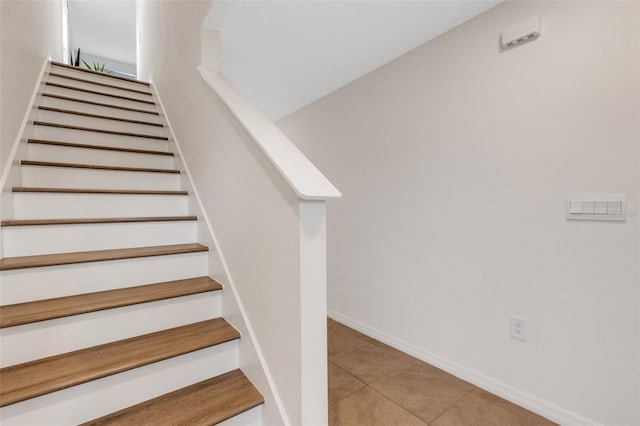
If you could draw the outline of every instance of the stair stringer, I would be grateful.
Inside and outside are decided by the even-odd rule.
[[[215,249],[208,251],[209,275],[223,285],[225,290],[222,295],[222,316],[242,334],[239,345],[240,359],[240,367],[246,375],[262,394],[265,400],[264,404],[257,408],[263,410],[263,419],[270,425],[278,424],[291,425],[276,386],[238,293],[212,226],[183,156],[179,142],[173,130],[161,97],[151,79],[151,91],[158,104],[161,120],[168,130],[169,136],[169,151],[175,154],[175,167],[185,172],[181,175],[182,183],[182,188],[189,191],[189,212],[198,216],[198,241],[203,244]]]
[[[26,158],[27,145],[26,142],[33,132],[33,122],[37,113],[36,106],[39,102],[42,93],[42,89],[44,82],[44,78],[50,68],[50,58],[47,58],[44,62],[34,86],[30,100],[23,116],[24,117],[13,145],[8,157],[2,166],[0,180],[0,218],[13,218],[13,209],[11,187],[22,185],[22,177],[17,162],[22,158]],[[0,226],[0,258],[3,258],[3,240],[2,229]]]

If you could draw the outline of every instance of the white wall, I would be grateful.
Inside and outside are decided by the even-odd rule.
[[[135,69],[136,57],[136,0],[69,0],[69,13],[71,33],[75,48],[81,48],[81,57],[85,54],[106,59],[109,62],[127,64]],[[130,72],[130,70],[118,69],[118,71]]]
[[[639,218],[640,109],[639,4],[635,2],[506,2],[278,122],[280,126],[343,193],[343,201],[328,205],[329,307],[335,315],[478,383],[559,420],[581,422],[580,416],[609,425],[640,425]],[[629,219],[624,223],[568,222],[565,218],[565,194],[575,192],[622,192],[628,194]],[[534,14],[541,14],[544,34],[536,41],[500,54],[498,44],[502,28]],[[528,318],[529,338],[525,343],[508,338],[508,316],[513,314]]]
[[[201,24],[211,5],[210,1],[150,2],[138,3],[138,29],[140,36],[138,64],[139,78],[152,80],[161,97],[183,153],[183,159],[190,172],[220,247],[229,275],[223,278],[223,309],[225,317],[242,332],[240,366],[265,397],[264,424],[275,425],[284,423],[275,402],[278,394],[293,426],[301,424],[302,344],[300,314],[301,294],[301,235],[298,197],[202,78],[199,73]],[[270,389],[268,375],[272,377],[278,392],[274,397]],[[266,375],[259,362],[259,351],[269,368]],[[246,311],[248,323],[242,320],[238,299]],[[251,345],[250,326],[258,343],[257,348]],[[209,270],[216,278],[224,274],[223,269]],[[234,288],[239,297],[236,301],[232,296]]]
[[[0,63],[0,130],[0,167],[4,170],[7,161],[26,111],[44,61],[50,56],[55,60],[62,58],[62,8],[60,0],[36,1],[1,0],[0,5],[0,55],[2,59]]]
[[[457,25],[498,4],[501,0],[454,1],[415,0],[335,1],[316,0],[294,1],[257,1],[217,0],[204,24],[221,32],[220,68],[227,78],[269,118],[276,120],[323,96]]]

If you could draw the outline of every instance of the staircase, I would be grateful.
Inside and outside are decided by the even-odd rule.
[[[177,169],[166,125],[150,84],[51,62],[36,101],[37,118],[27,128],[25,155],[13,166],[19,169],[22,184],[11,189],[12,218],[2,220],[3,257],[0,261],[0,342],[1,346],[0,393],[0,423],[6,426],[17,424],[148,424],[159,425],[260,424],[261,395],[239,368],[239,332],[221,316],[221,284],[209,276],[209,248],[198,243],[198,219],[191,211],[184,172]]]

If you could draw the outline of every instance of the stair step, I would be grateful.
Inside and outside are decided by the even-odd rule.
[[[216,377],[183,388],[88,422],[82,425],[87,426],[134,424],[171,424],[194,425],[210,425],[217,424],[264,403],[264,398],[244,374],[241,370],[237,369]]]
[[[151,100],[146,100],[128,96],[118,95],[102,91],[93,90],[62,84],[47,81],[45,84],[46,86],[82,92],[87,93],[94,95],[104,96],[123,100],[142,103],[152,105],[156,105],[155,101]]]
[[[95,71],[78,67],[58,62],[51,61],[52,66],[56,66],[58,67],[70,69],[76,71],[92,74],[102,77],[110,78],[125,81],[131,83],[135,83],[147,86],[150,86],[150,83],[143,81],[137,80],[116,75],[109,74]]]
[[[48,139],[42,139],[27,144],[26,158],[36,161],[49,161],[94,164],[107,165],[117,164],[123,166],[154,168],[175,168],[174,154],[170,152],[154,149],[148,150],[141,147],[134,148],[130,147],[116,147],[110,146],[103,150],[104,145],[84,142],[78,144],[65,140],[61,142]]]
[[[24,160],[18,171],[22,177],[21,186],[29,187],[76,188],[80,182],[83,189],[96,188],[96,189],[113,188],[124,190],[165,190],[176,191],[182,189],[180,173],[171,169],[131,166],[127,164],[120,166],[112,166],[118,161],[104,161],[103,164],[83,161],[67,162],[58,156],[52,161],[42,161],[42,155],[35,160]],[[80,212],[68,216],[84,217]],[[163,213],[153,213],[150,215],[166,215]],[[103,216],[109,216],[106,212]]]
[[[97,106],[117,109],[129,111],[146,114],[159,115],[159,112],[136,108],[105,103],[91,100],[78,98],[62,95],[51,93],[42,93],[42,96],[46,97],[68,101],[84,103]]]
[[[11,192],[18,193],[63,193],[86,194],[126,194],[149,195],[188,195],[188,191],[181,190],[179,191],[155,190],[141,190],[119,189],[104,189],[82,188],[59,188],[37,187],[14,187]]]
[[[0,306],[0,328],[10,327],[47,320],[131,305],[195,294],[219,290],[223,287],[220,284],[207,276],[194,278],[104,291],[16,304]]]
[[[55,87],[65,89],[77,90],[82,91],[81,97],[87,97],[83,94],[98,94],[96,93],[114,95],[113,99],[117,98],[121,99],[126,98],[131,98],[142,101],[150,101],[154,99],[153,94],[149,91],[140,91],[141,86],[131,87],[132,85],[119,83],[116,87],[112,82],[106,81],[89,76],[89,80],[82,75],[73,74],[68,72],[62,72],[63,76],[54,75],[50,73],[46,78],[45,91],[50,91],[55,92],[59,89],[47,90]],[[95,85],[92,80],[96,82]]]
[[[165,330],[33,361],[0,369],[0,381],[4,384],[0,389],[0,406],[5,406],[110,375],[129,370],[173,357],[238,339],[240,333],[222,318],[205,321]]]
[[[150,122],[141,120],[136,120],[118,117],[90,113],[78,111],[62,108],[51,107],[45,106],[38,106],[39,111],[40,110],[68,114],[88,117],[109,120],[124,122],[134,124],[146,125],[158,127],[163,127],[163,124],[161,123]]]
[[[51,225],[63,225],[86,224],[124,223],[147,222],[183,221],[192,221],[197,220],[197,216],[160,216],[156,217],[133,217],[111,218],[79,218],[57,219],[45,219],[23,220],[5,220],[1,222],[1,226],[11,227],[12,226],[28,226]]]
[[[34,185],[29,187],[27,191],[13,192],[13,219],[62,219],[72,217],[94,218],[107,217],[158,216],[180,216],[189,214],[189,196],[185,191],[129,190],[122,189],[106,190],[82,188],[78,193],[72,187],[70,192],[62,188],[53,188],[51,192],[42,190]],[[176,177],[176,175],[162,175],[166,177]],[[38,192],[31,192],[33,189]]]
[[[198,242],[196,221],[163,221],[161,222],[136,222],[75,224],[68,226],[52,225],[3,227],[3,239],[2,244],[4,257],[15,257],[45,255],[55,253],[64,253],[170,245],[183,244]],[[46,298],[38,295],[31,299],[37,299]],[[19,219],[39,219],[23,217]],[[53,219],[52,216],[45,219]]]
[[[89,105],[74,106],[65,100],[61,106],[60,102],[54,102],[48,101],[44,106],[38,107],[32,119],[38,121],[52,123],[74,126],[80,126],[95,129],[159,136],[167,136],[165,129],[158,116],[149,116],[148,119],[135,112],[121,111],[110,112],[101,107],[93,107]],[[82,114],[75,114],[76,110],[82,110]],[[92,137],[92,134],[87,133],[87,137]],[[89,141],[78,141],[86,143]],[[64,112],[71,111],[71,113]]]
[[[124,171],[141,172],[161,173],[176,174],[180,174],[180,170],[174,169],[141,168],[137,167],[132,167],[110,166],[90,164],[67,163],[26,160],[21,160],[20,165],[37,166],[62,167],[67,168],[97,169],[98,170]]]
[[[120,249],[115,249],[53,254],[29,256],[11,257],[0,259],[0,271],[5,270],[19,269],[48,266],[65,265],[79,263],[95,262],[157,256],[201,252],[208,251],[208,247],[195,243],[183,244]]]
[[[97,145],[76,143],[72,142],[65,142],[41,139],[28,139],[28,143],[52,145],[58,146],[78,148],[91,149],[115,151],[133,153],[154,155],[175,156],[172,152],[126,148]]]
[[[59,267],[38,267],[0,271],[1,290],[0,295],[0,305],[6,305],[30,302],[36,299],[48,299],[154,283],[185,279],[209,274],[208,258],[217,254],[203,251],[191,253],[179,253],[174,255],[145,257],[99,262],[75,263]],[[2,358],[7,348],[3,348],[0,354]],[[215,312],[216,306],[212,305],[210,312]],[[78,323],[64,319],[60,321]],[[45,341],[38,344],[48,346]]]
[[[115,133],[107,132],[84,131],[81,129],[68,128],[61,126],[34,125],[30,136],[35,139],[49,140],[103,146],[131,149],[136,149],[164,151],[169,151],[169,143],[167,139],[141,137],[133,135],[123,135]],[[117,132],[123,129],[113,129]],[[39,159],[46,162],[48,159]],[[104,129],[109,129],[105,125]]]
[[[97,85],[99,86],[116,89],[128,91],[145,95],[152,96],[152,94],[148,91],[141,90],[124,87],[91,80],[73,76],[63,74],[55,72],[51,72],[47,75],[54,77],[72,80],[84,83]]]
[[[87,127],[64,124],[38,121],[34,121],[33,124],[37,126],[55,127],[65,129],[85,131],[102,133],[114,135],[124,136],[145,138],[163,140],[167,141],[169,138],[165,136],[160,136],[119,131],[102,129],[92,128]]]

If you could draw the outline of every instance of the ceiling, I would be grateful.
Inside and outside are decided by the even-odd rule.
[[[203,25],[220,31],[220,67],[225,76],[268,117],[275,121],[327,94],[500,3],[502,0],[447,1],[417,0],[409,1],[357,0],[330,1],[310,0],[280,1],[216,0]]]
[[[69,8],[70,34],[74,48],[81,48],[81,52],[129,64],[136,64],[136,0],[68,0]]]

